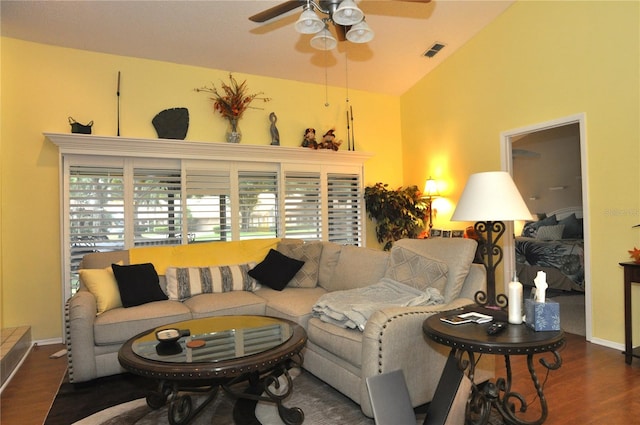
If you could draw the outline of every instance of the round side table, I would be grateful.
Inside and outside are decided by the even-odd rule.
[[[423,333],[437,343],[451,347],[450,356],[455,356],[457,368],[464,371],[473,382],[477,354],[504,355],[506,369],[506,377],[499,377],[493,382],[489,382],[480,389],[473,384],[471,394],[466,409],[467,423],[476,424],[486,424],[489,419],[489,413],[493,405],[508,424],[525,425],[540,425],[547,419],[548,409],[542,386],[535,371],[533,358],[535,354],[551,353],[554,360],[550,362],[543,358],[539,360],[541,365],[548,370],[555,370],[561,367],[562,361],[558,351],[565,343],[563,330],[537,332],[523,324],[519,325],[509,324],[505,330],[495,335],[487,335],[487,329],[492,323],[477,324],[471,323],[453,325],[441,321],[442,317],[474,311],[493,316],[495,321],[507,321],[506,312],[486,309],[478,306],[470,306],[460,310],[446,312],[431,316],[423,322]],[[541,411],[539,417],[532,421],[517,417],[517,412],[527,412],[528,404],[523,395],[512,390],[512,379],[511,358],[514,354],[527,356],[527,366],[538,396]]]

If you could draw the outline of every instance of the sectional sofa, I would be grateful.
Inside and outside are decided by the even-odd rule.
[[[471,304],[475,292],[485,288],[486,280],[483,267],[472,263],[476,248],[475,240],[434,238],[425,240],[411,239],[397,241],[390,252],[326,242],[309,242],[292,239],[269,239],[139,248],[122,251],[86,254],[81,265],[81,287],[66,303],[66,336],[70,381],[80,382],[123,372],[117,360],[117,351],[126,340],[143,331],[169,323],[201,317],[238,314],[276,316],[297,322],[307,330],[308,342],[304,352],[304,368],[359,404],[364,414],[373,417],[365,381],[367,377],[399,369],[403,369],[413,406],[431,401],[449,350],[423,337],[421,324],[430,315]],[[320,319],[312,310],[324,294],[366,287],[388,279],[433,293],[434,287],[441,295],[440,304],[414,306],[386,305],[369,316],[361,331]],[[493,376],[494,366],[492,356],[484,356],[476,369],[475,379],[480,382]],[[209,269],[209,274],[227,275],[226,286],[215,283],[205,285],[199,281],[203,269]],[[158,286],[143,287],[138,284],[156,273]],[[295,259],[303,266],[287,270]],[[128,279],[132,288],[120,291]],[[251,274],[258,276],[257,285]]]

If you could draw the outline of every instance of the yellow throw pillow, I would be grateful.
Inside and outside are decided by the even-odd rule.
[[[122,307],[122,303],[118,286],[111,266],[103,269],[83,269],[79,270],[79,275],[82,282],[93,295],[96,299],[98,314],[118,307]],[[117,263],[121,264],[122,262]]]

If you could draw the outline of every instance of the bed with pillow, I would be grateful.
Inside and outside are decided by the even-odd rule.
[[[582,211],[582,207],[569,207],[550,212],[545,217],[533,222],[527,222],[524,227],[521,236],[516,237],[516,267],[518,278],[523,285],[534,286],[533,280],[536,276],[538,271],[545,271],[547,278],[547,282],[550,289],[584,292],[584,239]]]

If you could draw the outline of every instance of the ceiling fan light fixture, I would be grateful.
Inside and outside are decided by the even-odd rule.
[[[319,32],[311,39],[310,43],[313,48],[320,50],[331,50],[337,46],[337,41],[335,37],[331,33],[326,25],[325,25],[324,29]]]
[[[321,31],[325,27],[325,23],[321,20],[315,12],[312,7],[304,6],[304,10],[295,24],[295,28],[298,33],[305,34],[315,34]]]
[[[366,43],[370,41],[374,38],[374,31],[369,27],[367,23],[363,20],[357,24],[352,26],[350,30],[346,33],[346,37],[350,42],[357,43]]]
[[[343,0],[337,8],[332,15],[332,20],[336,23],[340,25],[350,26],[356,24],[360,22],[364,19],[364,13],[357,6],[353,0]]]

